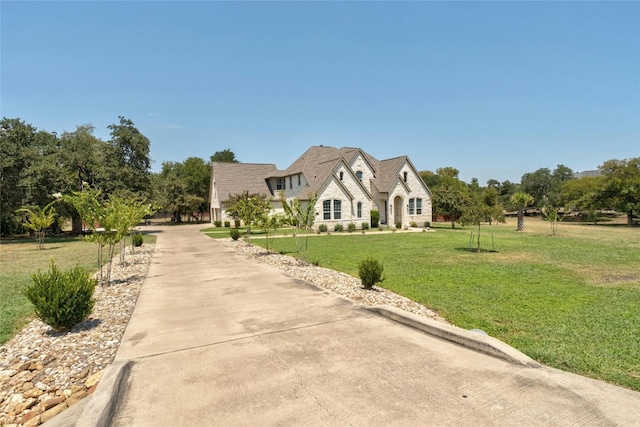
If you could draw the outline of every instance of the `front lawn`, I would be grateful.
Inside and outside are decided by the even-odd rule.
[[[22,293],[24,288],[31,282],[30,273],[34,273],[39,269],[47,272],[50,260],[54,260],[57,266],[63,271],[79,265],[91,273],[97,271],[97,245],[88,241],[81,237],[73,238],[49,238],[45,239],[44,250],[38,250],[34,240],[25,238],[8,240],[2,240],[0,246],[0,261],[1,265],[0,274],[0,345],[6,342],[24,327],[33,316],[33,309],[30,303]],[[144,235],[142,240],[146,243],[155,243],[155,236]]]
[[[523,233],[514,232],[515,220],[509,225],[484,225],[482,247],[488,250],[479,253],[469,250],[470,233],[478,231],[473,227],[451,230],[448,225],[436,224],[435,232],[413,233],[339,233],[310,237],[307,259],[322,266],[349,273],[357,277],[357,262],[369,256],[379,259],[385,266],[384,287],[413,299],[437,311],[452,323],[465,329],[479,328],[547,365],[640,390],[640,249],[640,229],[610,225],[561,224],[557,237],[552,237],[548,224],[528,217]],[[274,251],[295,255],[295,243],[293,238],[276,238],[270,244]],[[256,238],[251,242],[264,246],[264,239]]]

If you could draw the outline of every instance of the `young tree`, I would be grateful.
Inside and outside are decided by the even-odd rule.
[[[564,215],[560,214],[560,208],[550,205],[546,205],[548,206],[543,207],[542,212],[545,220],[548,221],[551,227],[552,236],[556,236],[559,223],[564,219]]]
[[[32,209],[26,208],[22,208],[17,210],[18,213],[25,213],[27,216],[25,226],[34,231],[38,249],[43,249],[46,230],[49,227],[55,222],[55,211],[53,207],[54,201],[42,208],[38,206]]]
[[[251,194],[247,191],[243,191],[245,192],[234,195],[230,195],[227,204],[227,213],[236,220],[242,221],[247,228],[247,234],[250,240],[251,227],[259,222],[260,218],[263,218],[271,209],[271,204],[266,198],[266,196],[261,194]]]
[[[467,199],[467,203],[464,207],[463,212],[460,218],[459,222],[463,225],[471,224],[477,226],[477,251],[481,252],[481,228],[482,222],[486,222],[494,219],[499,222],[505,222],[503,213],[501,207],[500,208],[495,204],[490,196],[482,195],[473,192]]]
[[[314,194],[306,203],[301,201],[297,198],[292,199],[291,204],[285,199],[284,192],[280,192],[280,198],[285,214],[286,221],[290,224],[294,226],[294,230],[301,230],[306,231],[304,241],[299,237],[298,233],[294,231],[294,237],[296,241],[297,252],[306,258],[308,246],[308,233],[313,229],[313,225],[315,221],[315,205],[318,199],[318,195]]]
[[[526,193],[522,192],[518,192],[511,196],[510,202],[515,205],[518,211],[517,216],[517,231],[523,231],[524,225],[524,212],[526,208],[534,202],[534,198],[530,195]]]

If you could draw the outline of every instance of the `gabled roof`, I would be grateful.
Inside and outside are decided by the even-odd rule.
[[[374,184],[380,193],[388,192],[395,183],[397,178],[398,178],[401,167],[408,158],[406,155],[381,161],[376,161],[378,164],[378,168],[379,172]]]
[[[213,163],[214,174],[216,181],[218,198],[222,201],[226,200],[230,194],[235,194],[245,191],[262,194],[269,196],[274,194],[268,183],[269,178],[280,178],[300,174],[304,175],[308,187],[300,193],[299,198],[304,199],[320,191],[327,182],[334,174],[336,168],[342,161],[349,167],[358,155],[362,155],[374,171],[375,178],[371,180],[371,184],[381,193],[389,192],[399,176],[402,165],[407,162],[412,166],[407,156],[401,156],[394,158],[380,161],[366,152],[358,148],[350,147],[335,148],[321,145],[311,147],[306,151],[285,170],[278,170],[274,164]],[[362,186],[368,195],[371,191],[368,184]]]
[[[227,200],[230,195],[238,194],[247,191],[251,194],[262,194],[270,198],[272,193],[265,178],[277,170],[276,164],[252,164],[244,163],[212,162],[213,179],[215,180],[218,198],[221,202]]]

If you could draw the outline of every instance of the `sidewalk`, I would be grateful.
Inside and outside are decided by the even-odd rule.
[[[236,426],[240,425],[323,426],[351,426],[426,425],[456,426],[591,425],[638,425],[640,421],[640,393],[538,365],[500,342],[494,346],[516,356],[512,361],[490,356],[405,325],[373,311],[365,309],[348,300],[294,279],[271,267],[248,260],[197,231],[203,226],[163,227],[157,241],[154,258],[116,359],[78,418],[77,426]],[[491,338],[473,343],[473,333],[458,330],[460,341],[474,347],[492,344]],[[411,323],[417,320],[400,315],[399,320]],[[425,321],[422,328],[432,331],[434,326]]]

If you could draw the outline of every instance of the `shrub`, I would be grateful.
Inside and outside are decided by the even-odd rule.
[[[340,232],[344,230],[344,228],[342,224],[336,224],[334,227],[334,231],[336,232]]]
[[[368,230],[369,228],[369,223],[367,222],[363,222],[361,223],[362,229],[363,230]]]
[[[355,223],[349,223],[347,228],[350,233],[355,231],[356,230],[356,226]]]
[[[225,221],[224,223],[224,227],[227,228],[231,227],[230,226],[230,221]]]
[[[416,228],[417,227],[417,223],[412,221],[411,223],[410,221],[410,227]]]
[[[402,227],[402,223],[400,222],[396,222],[395,227],[397,229],[401,229]]]
[[[429,221],[427,221],[424,223],[424,227],[426,228],[430,228],[431,224]]]
[[[384,268],[382,264],[378,260],[371,258],[366,258],[358,263],[358,273],[361,280],[362,284],[365,289],[372,289],[375,284],[383,281],[382,275]]]
[[[218,228],[220,228],[222,226],[222,222],[220,220],[216,220],[215,222],[214,220],[214,226]]]
[[[371,218],[371,227],[374,228],[379,226],[379,211],[377,210],[371,210],[370,214]]]
[[[328,229],[326,224],[320,224],[318,228],[319,231],[322,232],[327,232]]]
[[[237,229],[235,228],[230,230],[230,234],[231,238],[235,241],[239,239],[240,237],[240,231]]]
[[[58,331],[66,330],[83,321],[92,312],[95,302],[92,297],[97,281],[90,278],[86,270],[79,266],[65,272],[60,272],[52,259],[48,272],[38,272],[31,275],[33,282],[24,289],[24,294],[33,305],[36,316],[42,321]]]
[[[134,233],[132,237],[132,242],[134,247],[138,247],[142,246],[143,242],[143,238],[141,233]]]

